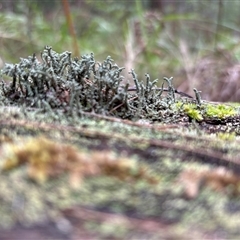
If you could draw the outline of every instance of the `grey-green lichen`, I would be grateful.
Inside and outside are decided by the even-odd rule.
[[[125,79],[121,74],[124,68],[114,63],[113,59],[109,56],[101,63],[96,61],[93,53],[84,55],[80,58],[72,58],[70,52],[57,53],[51,47],[46,46],[41,54],[41,58],[39,61],[35,54],[26,58],[21,58],[19,63],[15,64],[6,64],[1,72],[2,76],[6,75],[11,78],[10,83],[1,79],[0,94],[1,104],[4,106],[14,106],[21,107],[21,112],[25,114],[37,113],[41,112],[46,114],[47,118],[57,121],[67,118],[67,122],[76,120],[84,114],[88,112],[121,118],[135,120],[142,119],[167,123],[179,122],[184,115],[199,122],[210,119],[224,121],[224,119],[238,115],[237,107],[218,104],[205,103],[201,98],[200,91],[194,88],[195,95],[195,99],[184,93],[177,91],[174,87],[172,78],[165,77],[161,87],[157,87],[158,79],[151,81],[149,74],[145,74],[145,81],[140,80],[133,68],[129,73],[133,80]],[[164,84],[168,84],[165,89]],[[185,99],[180,97],[185,95]],[[134,85],[130,86],[131,81]]]
[[[47,45],[41,54],[41,61],[38,60],[35,54],[26,58],[21,58],[19,64],[6,64],[2,71],[2,75],[7,75],[12,78],[11,83],[7,84],[2,79],[1,86],[2,97],[5,103],[22,106],[41,109],[53,115],[55,109],[61,110],[70,115],[76,114],[81,115],[81,112],[93,112],[109,115],[118,116],[122,118],[132,118],[136,117],[140,118],[148,116],[152,117],[158,113],[160,109],[164,108],[173,102],[174,96],[172,81],[168,80],[169,88],[169,93],[166,99],[161,99],[161,95],[162,91],[156,91],[154,87],[158,80],[150,81],[150,76],[146,73],[146,83],[139,81],[136,74],[133,69],[129,72],[132,76],[135,86],[135,93],[128,92],[129,83],[120,75],[124,68],[116,65],[111,57],[107,57],[102,63],[96,62],[93,54],[82,56],[80,59],[76,58],[72,59],[71,53],[67,51],[60,54],[54,51]]]

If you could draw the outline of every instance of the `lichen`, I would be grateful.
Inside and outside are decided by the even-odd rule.
[[[137,75],[133,69],[129,72],[132,75],[136,90],[135,93],[130,94],[128,90],[129,86],[128,80],[123,83],[124,77],[120,75],[124,68],[114,64],[113,59],[109,56],[101,63],[96,62],[93,54],[81,56],[81,59],[75,58],[71,59],[71,53],[67,51],[59,54],[50,47],[46,46],[41,54],[41,61],[38,60],[35,54],[26,58],[21,58],[19,63],[15,64],[6,64],[1,73],[12,78],[10,85],[2,81],[1,86],[1,97],[4,98],[4,102],[13,105],[37,108],[51,115],[55,115],[54,110],[60,109],[70,116],[76,114],[81,117],[81,112],[93,112],[125,118],[143,118],[155,116],[159,110],[166,107],[166,100],[170,105],[174,96],[172,82],[169,86],[169,92],[171,89],[171,94],[165,100],[160,98],[161,92],[153,90],[157,80],[151,81],[149,74],[146,74],[146,84],[138,80]]]

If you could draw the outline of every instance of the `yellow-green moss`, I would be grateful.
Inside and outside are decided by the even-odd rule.
[[[206,107],[206,115],[209,117],[216,117],[222,119],[228,117],[233,116],[237,114],[236,108],[235,108],[232,106],[230,106],[222,104],[217,105],[211,104],[207,104]]]
[[[173,108],[173,109],[177,111],[182,110],[191,118],[196,120],[199,121],[203,120],[206,117],[222,119],[233,116],[237,115],[238,111],[237,112],[237,107],[232,106],[234,105],[217,104],[205,103],[206,104],[202,104],[201,108],[194,103],[185,103],[181,101],[177,101],[179,102],[176,102]]]
[[[203,120],[203,117],[201,111],[196,108],[198,107],[194,104],[185,104],[183,108],[185,113],[191,118],[196,120],[199,121]]]

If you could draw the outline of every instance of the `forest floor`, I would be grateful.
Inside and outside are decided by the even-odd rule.
[[[236,103],[220,103],[201,100],[200,91],[194,88],[195,98],[175,89],[172,83],[173,78],[165,78],[160,89],[157,80],[150,81],[150,75],[146,73],[144,81],[139,80],[133,69],[129,72],[133,80],[126,80],[120,75],[124,68],[118,67],[109,56],[101,63],[95,61],[94,54],[72,59],[70,52],[57,53],[47,45],[42,52],[40,62],[34,54],[26,58],[21,58],[19,64],[6,64],[0,74],[9,76],[0,82],[0,217],[0,239],[156,239],[239,239],[240,206],[239,202],[240,186],[240,106]]]
[[[237,106],[233,105],[235,113],[228,116],[216,114],[212,116],[200,115],[187,107],[175,114],[166,110],[159,112],[161,119],[152,121],[141,119],[133,121],[91,113],[84,113],[79,117],[59,117],[51,118],[43,112],[36,112],[13,106],[1,106],[0,111],[0,158],[1,162],[0,187],[0,228],[0,239],[146,239],[239,239],[240,207],[239,201],[240,187],[240,120]],[[202,106],[194,107],[195,111],[198,107],[204,112],[204,107],[211,106],[221,110],[230,104],[210,103],[203,102]]]

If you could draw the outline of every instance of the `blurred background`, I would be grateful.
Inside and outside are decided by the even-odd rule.
[[[110,55],[120,67],[125,66],[125,79],[132,79],[128,72],[133,68],[137,72],[139,80],[145,80],[144,73],[149,73],[152,81],[158,77],[160,86],[164,77],[174,77],[174,86],[180,90],[194,96],[192,88],[200,89],[203,99],[215,101],[229,101],[236,102],[240,101],[240,11],[240,1],[218,0],[191,1],[187,0],[104,0],[29,0],[19,1],[9,0],[0,0],[0,69],[7,63],[18,63],[20,57],[26,57],[35,53],[39,56],[45,45],[52,46],[56,52],[71,51],[74,57],[93,52],[96,60],[100,62]]]

